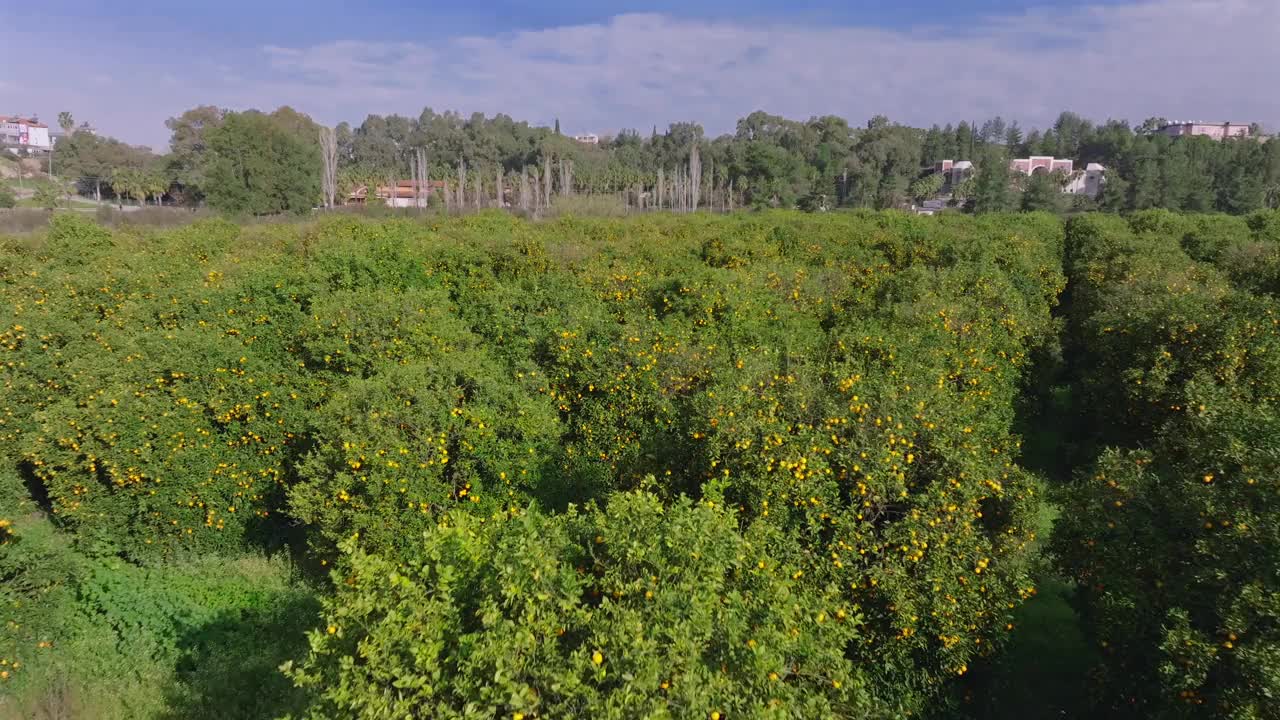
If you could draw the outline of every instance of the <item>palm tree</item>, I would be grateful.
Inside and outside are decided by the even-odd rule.
[[[138,201],[139,205],[142,205],[147,191],[147,184],[145,176],[141,170],[134,168],[118,168],[111,173],[111,185],[117,196],[117,202],[120,208],[123,209],[123,197],[130,197]]]
[[[168,191],[169,185],[169,181],[167,177],[161,169],[156,168],[147,172],[145,178],[145,193],[152,196],[156,205],[161,205],[161,201],[164,194]]]
[[[69,111],[61,111],[58,116],[58,123],[65,135],[69,135],[74,125],[74,121]],[[53,148],[51,145],[49,156],[49,170],[48,174],[53,177]]]

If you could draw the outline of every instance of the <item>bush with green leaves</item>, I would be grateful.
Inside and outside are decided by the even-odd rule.
[[[1012,431],[1017,397],[1034,354],[1057,341],[1052,309],[1062,288],[1062,224],[1050,215],[917,218],[895,213],[656,216],[526,223],[496,212],[462,218],[372,222],[349,218],[238,229],[226,222],[203,222],[169,232],[106,231],[81,221],[58,220],[45,242],[6,248],[4,294],[15,304],[14,324],[0,337],[5,387],[15,401],[0,425],[7,461],[28,467],[57,524],[82,544],[139,559],[177,558],[302,538],[319,562],[338,562],[337,544],[359,533],[359,550],[389,567],[429,569],[419,541],[447,518],[517,513],[535,502],[551,514],[639,489],[674,507],[685,497],[716,502],[769,561],[787,565],[799,607],[827,604],[863,619],[858,642],[843,644],[829,671],[854,675],[872,706],[891,714],[912,713],[1001,641],[1019,603],[1033,594],[1034,538],[1043,496],[1039,481],[1017,465],[1021,444]]]
[[[361,552],[354,541],[343,546],[351,553],[342,571],[335,571],[336,595],[325,603],[326,626],[312,633],[309,658],[285,671],[304,687],[315,689],[315,699],[304,717],[394,718],[420,714],[443,718],[544,717],[879,717],[860,669],[845,662],[846,648],[861,642],[859,613],[838,599],[800,590],[795,570],[770,557],[766,538],[740,534],[733,513],[709,502],[678,501],[668,506],[646,493],[616,494],[603,509],[574,510],[552,517],[535,510],[504,513],[486,520],[454,512],[420,537],[404,563]]]
[[[305,647],[302,631],[314,622],[318,606],[310,590],[296,582],[288,564],[254,555],[235,557],[205,555],[162,564],[136,565],[78,544],[43,517],[19,474],[0,471],[0,717],[186,718],[269,717],[297,708],[302,696],[275,668]]]
[[[1089,419],[1101,454],[1065,497],[1068,508],[1056,531],[1056,551],[1063,570],[1080,583],[1082,605],[1103,655],[1097,697],[1102,710],[1121,717],[1273,717],[1280,686],[1280,630],[1274,624],[1280,602],[1274,571],[1280,561],[1280,507],[1276,506],[1280,470],[1280,307],[1274,299],[1236,288],[1220,273],[1183,255],[1176,236],[1126,228],[1122,223],[1085,217],[1069,226],[1072,267],[1074,345],[1081,350]]]
[[[136,246],[140,239],[104,230],[81,218],[56,215],[44,249],[16,259],[5,290],[14,301],[12,324],[3,332],[4,384],[13,401],[0,427],[12,461],[25,463],[39,481],[54,516],[83,539],[105,543],[136,555],[166,554],[178,546],[231,549],[242,547],[246,533],[269,533],[304,420],[302,415],[318,385],[299,370],[290,349],[301,312],[273,268],[253,268],[225,255],[210,261]],[[177,241],[199,230],[185,229],[174,234]]]

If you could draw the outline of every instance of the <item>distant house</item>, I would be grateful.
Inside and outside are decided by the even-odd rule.
[[[26,118],[14,116],[0,116],[0,144],[14,152],[21,150],[49,151],[52,145],[51,137],[48,126],[33,118]]]
[[[1157,129],[1156,132],[1170,137],[1197,136],[1206,136],[1216,140],[1222,140],[1226,138],[1247,138],[1251,136],[1251,126],[1245,123],[1192,121],[1181,121],[1166,124]]]
[[[394,189],[388,185],[379,185],[374,188],[374,197],[383,200],[388,207],[415,207],[421,196],[423,205],[431,195],[445,189],[445,184],[442,180],[429,181],[420,196],[418,189],[418,183],[412,180],[401,180],[396,182]],[[354,189],[347,197],[347,203],[362,205],[368,203],[369,186],[361,185]]]
[[[597,145],[599,143],[599,139],[598,135],[591,133],[575,135],[573,139],[580,143],[593,145]]]
[[[944,160],[935,164],[934,171],[943,175],[946,182],[946,187],[950,188],[954,188],[960,184],[974,172],[974,164],[970,161],[964,160],[960,161],[948,160]]]
[[[1074,162],[1069,159],[1061,159],[1050,156],[1030,156],[1032,157],[1011,160],[1009,164],[1009,170],[1028,176],[1041,173],[1051,173],[1055,171],[1060,171],[1067,175],[1072,175]]]
[[[1072,173],[1069,177],[1067,184],[1063,188],[1063,192],[1068,194],[1083,195],[1089,197],[1096,198],[1101,194],[1102,186],[1104,182],[1105,170],[1104,166],[1098,163],[1089,163],[1086,167],[1085,171]]]

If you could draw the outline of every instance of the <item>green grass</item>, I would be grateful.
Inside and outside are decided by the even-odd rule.
[[[19,539],[0,550],[0,574],[8,586],[0,589],[0,658],[19,663],[0,687],[0,718],[92,718],[96,720],[251,718],[277,717],[295,709],[303,699],[277,668],[306,651],[305,631],[317,622],[318,600],[287,560],[256,555],[180,559],[140,566],[78,546],[24,500],[12,500],[21,493],[12,476],[0,477],[0,517],[11,518]]]
[[[1087,675],[1100,658],[1086,637],[1084,625],[1070,602],[1074,587],[1045,568],[1037,580],[1037,595],[1016,609],[1013,632],[995,657],[977,667],[961,689],[964,716],[976,720],[1041,720],[1091,717],[1087,693]],[[1022,464],[1048,478],[1050,498],[1061,483],[1069,479],[1066,463],[1070,456],[1069,437],[1073,414],[1072,397],[1068,387],[1055,387],[1037,416],[1024,419]],[[1039,552],[1048,543],[1054,525],[1062,511],[1058,504],[1046,501],[1036,522],[1035,550]]]
[[[1068,601],[1071,587],[1054,577],[1040,581],[1038,595],[1023,605],[1016,613],[1014,632],[1000,653],[987,665],[977,668],[963,688],[963,717],[979,720],[1055,720],[1091,717],[1087,697],[1086,678],[1098,658],[1084,635],[1078,616]]]

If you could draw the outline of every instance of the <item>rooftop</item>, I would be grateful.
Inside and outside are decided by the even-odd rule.
[[[48,126],[40,122],[34,118],[25,118],[18,116],[10,116],[0,115],[0,122],[6,122],[26,125],[39,128],[47,128]]]
[[[1221,126],[1225,125],[1242,126],[1247,126],[1251,123],[1232,121],[1216,121],[1194,120],[1168,120],[1159,127],[1162,129],[1168,127],[1184,125],[1198,125]]]

